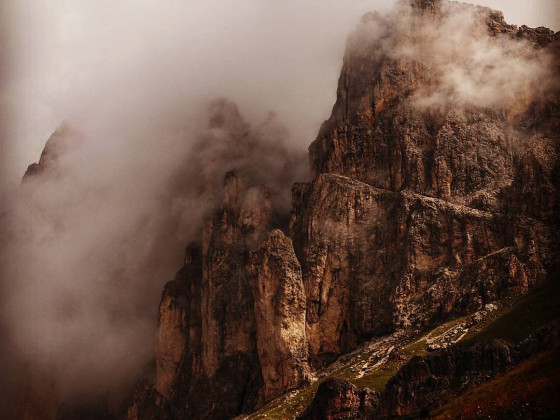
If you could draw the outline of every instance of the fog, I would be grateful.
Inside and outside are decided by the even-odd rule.
[[[24,366],[31,379],[21,378],[17,369],[4,377],[8,387],[44,376],[53,381],[43,385],[60,398],[88,395],[118,395],[131,387],[152,360],[158,302],[164,285],[180,267],[185,244],[196,239],[203,215],[212,208],[217,198],[201,194],[201,183],[219,183],[225,170],[256,167],[251,175],[270,185],[278,212],[286,210],[290,183],[306,178],[305,151],[333,105],[347,36],[367,11],[387,12],[394,1],[164,1],[63,0],[55,2],[9,0],[2,3],[0,103],[2,262],[2,346],[9,368]],[[558,28],[558,8],[555,0],[537,2],[542,5],[535,13],[535,2],[482,2],[503,9],[509,21]],[[44,173],[19,183],[28,163],[37,162],[46,141],[57,130],[52,142],[65,150]],[[223,96],[236,103],[248,126],[235,118],[223,127],[208,127],[208,120],[219,108],[230,116],[237,113],[230,102],[212,101]],[[459,100],[471,100],[459,87],[466,85],[459,66],[448,82]],[[248,133],[250,148],[235,141],[237,129]],[[269,119],[271,109],[278,117]]]
[[[413,61],[421,64],[423,83],[411,98],[413,104],[421,108],[432,107],[470,106],[489,107],[509,113],[519,112],[537,98],[544,99],[558,88],[558,64],[551,52],[537,48],[531,40],[507,36],[489,36],[486,20],[491,9],[481,7],[475,8],[463,3],[450,2],[442,4],[439,18],[426,17],[406,7],[399,12],[384,16],[374,14],[367,18],[350,39],[351,47],[360,51],[374,50],[395,60]]]
[[[395,0],[311,1],[232,1],[168,0],[164,4],[151,0],[122,0],[117,3],[106,0],[60,0],[55,2],[3,0],[0,4],[3,19],[0,79],[1,87],[0,116],[2,130],[0,136],[2,162],[0,176],[4,183],[16,184],[28,164],[38,158],[45,141],[72,109],[84,102],[115,103],[107,96],[108,80],[119,86],[150,98],[149,92],[159,92],[155,99],[169,101],[169,95],[182,100],[195,95],[225,96],[235,101],[250,120],[263,117],[272,108],[291,129],[293,141],[304,149],[313,138],[320,123],[327,117],[335,97],[335,89],[346,37],[364,12],[371,10],[386,11]],[[502,10],[508,23],[537,27],[543,25],[560,31],[560,3],[555,0],[480,0],[479,4]],[[123,78],[130,83],[122,87]]]

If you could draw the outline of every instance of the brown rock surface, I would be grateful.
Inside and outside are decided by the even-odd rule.
[[[420,327],[454,313],[480,309],[483,304],[524,293],[544,278],[548,267],[558,257],[560,201],[558,116],[558,36],[543,28],[514,27],[505,23],[499,11],[442,1],[414,1],[411,8],[403,1],[391,15],[383,18],[374,13],[366,15],[348,43],[333,111],[309,149],[316,181],[293,187],[291,234],[301,264],[307,299],[307,332],[313,364],[325,364],[367,338],[406,326]],[[537,73],[507,82],[510,92],[494,88],[499,74],[494,74],[486,50],[500,49],[507,58],[498,63],[531,68]],[[463,81],[477,83],[480,92],[462,91],[446,72],[474,67],[471,54],[480,54],[481,63],[489,62],[485,77]],[[449,38],[472,43],[476,49],[465,54],[449,45]],[[543,73],[529,63],[541,64]]]
[[[257,137],[241,119],[235,105],[219,100],[209,126],[221,134],[198,146],[207,155],[217,151],[234,161],[204,185],[218,203],[204,220],[199,253],[164,290],[160,312],[155,386],[144,389],[128,418],[231,418],[307,381],[310,368],[322,367],[372,337],[410,327],[411,331],[440,323],[452,315],[476,311],[496,300],[523,294],[544,279],[559,250],[560,157],[558,74],[560,36],[544,28],[517,28],[504,22],[502,14],[489,9],[434,0],[402,2],[388,18],[369,13],[349,41],[338,86],[336,105],[309,149],[315,180],[294,185],[289,238],[276,227],[284,228],[279,212],[279,187],[266,172],[274,153],[250,166],[244,156],[253,156]],[[476,379],[490,376],[517,362],[530,347],[540,348],[538,338],[523,348],[499,340],[465,349],[450,348],[411,360],[389,384],[380,411],[397,415],[411,413],[443,395],[454,380],[466,375]],[[304,418],[344,419],[370,416],[378,398],[342,381],[325,381]],[[531,70],[521,75],[512,72],[521,67]],[[230,146],[221,148],[221,138],[226,138]]]
[[[558,166],[558,143],[557,118],[559,107],[558,96],[550,93],[541,94],[538,87],[543,81],[538,74],[510,87],[524,91],[499,92],[495,97],[483,98],[483,89],[493,87],[481,82],[479,95],[475,98],[457,91],[458,87],[449,83],[446,65],[456,71],[472,67],[471,55],[461,56],[461,50],[450,50],[448,39],[471,42],[484,62],[484,49],[503,48],[505,53],[519,56],[519,65],[541,60],[545,68],[552,59],[557,65],[558,43],[550,30],[544,28],[532,29],[525,27],[517,28],[504,22],[502,14],[489,9],[440,1],[423,1],[408,7],[402,3],[390,16],[382,18],[377,14],[366,15],[357,31],[349,41],[338,85],[337,100],[330,118],[322,126],[318,136],[309,148],[312,167],[316,174],[328,172],[344,175],[384,189],[397,190],[408,189],[423,194],[483,209],[501,210],[507,204],[500,194],[516,179],[522,177],[525,194],[542,190],[549,193],[545,204],[541,194],[536,202],[524,206],[545,207],[530,214],[536,215],[540,212],[550,215],[552,207],[558,208],[557,173],[551,175],[551,169]],[[549,65],[551,71],[544,76],[552,83],[559,73],[553,65]],[[471,26],[463,27],[458,20],[472,21]],[[529,40],[539,48],[529,48]],[[545,146],[548,153],[537,152]],[[530,182],[534,182],[533,188],[527,188]]]
[[[168,399],[180,373],[185,377],[190,378],[200,373],[201,322],[200,317],[200,281],[202,276],[200,248],[192,247],[187,250],[185,265],[177,274],[176,279],[166,284],[160,305],[156,350],[156,375],[155,390]]]
[[[261,176],[272,155],[278,158],[278,164],[287,172],[295,164],[290,155],[282,151],[282,143],[273,144],[257,163],[252,161],[251,154],[259,152],[265,143],[279,140],[272,135],[279,131],[270,120],[253,132],[241,118],[235,105],[225,100],[217,100],[211,106],[210,130],[197,146],[202,162],[191,162],[203,175],[202,196],[217,203],[206,215],[200,234],[200,243],[187,249],[185,265],[175,280],[166,284],[160,307],[155,384],[138,390],[128,415],[129,419],[166,418],[205,418],[226,419],[250,410],[280,393],[298,386],[307,379],[307,345],[305,337],[305,303],[300,268],[289,239],[279,231],[269,232],[280,225],[284,219],[279,187],[285,180],[270,180],[276,173]],[[216,165],[212,153],[217,153],[222,166]],[[272,182],[272,191],[259,182]],[[222,176],[221,183],[215,181],[218,176]],[[271,136],[263,140],[257,136]]]
[[[308,346],[306,334],[306,301],[300,265],[295,255],[291,241],[279,230],[273,230],[258,249],[252,252],[248,268],[252,284],[257,346],[264,385],[262,390],[264,402],[288,390],[298,387],[308,379]]]
[[[365,339],[407,326],[420,327],[454,312],[480,309],[484,304],[504,297],[522,294],[544,275],[541,264],[551,246],[543,229],[538,242],[540,258],[528,251],[526,237],[534,237],[541,224],[531,221],[526,224],[495,214],[408,192],[385,191],[339,175],[322,174],[312,183],[295,185],[291,230],[296,252],[301,262],[307,298],[307,333],[312,357],[316,363],[328,362],[330,356],[347,352]]]

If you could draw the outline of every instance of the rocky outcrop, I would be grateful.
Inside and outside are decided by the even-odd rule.
[[[208,412],[208,417],[227,418],[241,408],[245,409],[255,405],[261,378],[255,338],[255,319],[253,313],[254,302],[246,269],[248,253],[266,233],[271,221],[270,203],[266,197],[266,190],[261,188],[244,189],[241,179],[231,173],[226,175],[224,201],[213,217],[206,222],[203,233],[202,245],[203,265],[201,300],[202,334],[202,374],[209,386],[208,393],[212,388],[221,390],[220,408]],[[198,406],[193,402],[192,408],[197,410]]]
[[[200,240],[200,269],[184,267],[182,279],[168,285],[163,295],[160,323],[154,404],[162,414],[195,418],[227,418],[253,408],[306,382],[312,373],[372,337],[407,328],[418,330],[458,314],[475,312],[500,299],[522,295],[544,279],[559,250],[559,187],[558,89],[559,37],[546,29],[509,26],[498,11],[437,0],[402,2],[389,17],[368,13],[348,43],[334,108],[309,150],[315,180],[293,185],[289,237],[277,227],[287,230],[280,210],[278,183],[265,175],[271,163],[263,151],[263,159],[245,160],[258,147],[257,136],[276,136],[269,122],[254,132],[242,121],[236,107],[224,100],[216,102],[208,137],[199,147],[206,154],[217,151],[235,162],[216,171],[223,183],[205,182],[218,203],[206,217]],[[491,375],[517,361],[520,349],[505,342],[494,342],[466,350],[446,350],[411,362],[392,383],[383,398],[387,413],[400,414],[416,409],[437,396],[457,377]],[[306,418],[354,418],[369,415],[375,399],[343,382],[324,382]],[[500,65],[532,69],[540,75],[504,80],[494,68]],[[449,38],[480,51],[453,49]],[[495,63],[485,55],[487,50],[503,52]],[[409,379],[425,396],[403,385]],[[224,138],[237,148],[216,146]],[[436,371],[440,376],[428,390]],[[466,77],[461,85],[453,77]]]
[[[553,116],[558,114],[558,37],[542,27],[535,30],[508,25],[498,11],[439,1],[402,2],[390,17],[368,14],[349,41],[339,82],[336,105],[308,150],[316,179],[311,183],[294,185],[290,233],[302,270],[307,299],[307,333],[313,366],[322,366],[368,338],[402,327],[420,327],[453,314],[476,311],[492,301],[525,293],[545,278],[548,267],[558,258],[560,191],[558,187],[560,141]],[[448,36],[472,42],[481,48],[499,49],[518,58],[509,65],[528,66],[531,60],[544,66],[550,79],[550,93],[540,96],[537,77],[508,84],[514,92],[496,92],[494,97],[473,96],[449,79],[448,71],[471,67],[475,64],[445,43]],[[476,82],[481,90],[494,88],[491,73]],[[515,89],[522,89],[522,101],[514,101]],[[470,22],[466,27],[459,24],[460,19]],[[527,40],[536,43],[530,49]]]
[[[315,365],[331,362],[338,354],[348,351],[357,344],[359,334],[371,334],[374,327],[380,332],[387,331],[391,323],[390,319],[389,302],[377,300],[358,309],[361,302],[361,289],[371,289],[370,295],[386,295],[391,283],[390,276],[383,276],[399,268],[382,264],[374,264],[374,260],[382,260],[384,255],[390,254],[391,248],[376,254],[374,249],[380,249],[401,234],[394,219],[399,197],[389,192],[380,191],[363,183],[344,177],[332,175],[321,175],[312,184],[296,184],[293,189],[294,196],[290,229],[296,252],[301,263],[307,302],[307,334],[311,353]],[[376,273],[382,272],[383,281],[375,281]]]
[[[156,372],[155,391],[164,397],[169,398],[180,373],[183,378],[191,378],[200,373],[201,324],[200,311],[200,301],[202,269],[202,261],[199,247],[190,247],[186,252],[185,265],[177,274],[176,279],[166,284],[160,305],[156,346]]]
[[[308,355],[305,326],[305,302],[300,267],[289,239],[276,227],[281,227],[286,217],[277,203],[281,181],[275,180],[271,189],[258,182],[268,180],[260,175],[267,157],[254,166],[248,156],[253,148],[263,147],[257,136],[276,132],[270,120],[253,133],[242,119],[235,104],[219,99],[211,107],[210,130],[197,147],[204,163],[200,169],[205,176],[202,195],[210,202],[218,201],[207,213],[200,234],[200,242],[187,247],[185,264],[175,280],[166,285],[161,301],[156,353],[156,370],[154,384],[139,391],[128,413],[128,419],[161,418],[204,418],[227,419],[248,411],[283,392],[297,387],[308,380],[307,359]],[[212,150],[230,158],[222,168],[209,161]],[[279,157],[288,172],[292,163],[288,156],[279,153]],[[269,152],[275,155],[281,148],[281,144],[274,144]],[[221,185],[215,181],[217,176],[222,176]],[[192,162],[197,169],[201,162]]]
[[[78,132],[70,126],[63,124],[49,137],[42,152],[38,163],[33,163],[29,165],[23,177],[24,181],[38,174],[44,174],[51,171],[56,172],[58,166],[57,162],[67,151],[72,143],[79,140],[80,136]]]
[[[471,42],[480,47],[504,49],[503,53],[523,55],[529,60],[548,62],[551,55],[557,66],[558,37],[546,28],[533,29],[508,25],[499,11],[442,1],[414,2],[413,7],[402,4],[389,16],[383,18],[374,13],[364,16],[361,26],[349,41],[338,85],[337,100],[330,118],[321,127],[318,137],[309,147],[311,163],[315,173],[336,173],[356,179],[377,187],[396,191],[404,189],[485,210],[503,211],[509,198],[502,196],[514,179],[523,178],[520,194],[539,191],[548,191],[546,203],[524,201],[522,207],[533,215],[549,216],[552,208],[558,208],[558,188],[550,169],[558,166],[558,138],[553,115],[558,115],[559,105],[558,96],[540,94],[537,86],[542,80],[535,76],[512,87],[524,90],[518,103],[512,99],[518,92],[499,93],[505,97],[465,97],[449,79],[448,70],[470,68],[475,64],[443,42],[450,37]],[[550,64],[550,80],[557,78],[557,68]],[[457,23],[460,18],[470,23],[466,28]],[[540,51],[525,47],[531,41]],[[494,87],[480,82],[479,89]],[[543,207],[538,211],[524,206]],[[517,64],[523,66],[527,62],[521,59]],[[503,64],[489,61],[488,66]],[[416,55],[410,50],[425,51]],[[464,83],[473,82],[467,78]]]
[[[327,363],[330,356],[347,352],[365,339],[402,327],[422,327],[432,321],[457,312],[478,310],[485,304],[503,297],[521,295],[542,278],[543,271],[539,261],[527,254],[526,236],[530,236],[540,225],[532,223],[525,227],[521,221],[511,220],[499,215],[408,192],[395,192],[384,190],[339,175],[321,174],[313,183],[295,185],[291,229],[296,252],[301,262],[307,299],[307,334],[315,364]],[[539,254],[546,255],[549,250],[543,231]]]
[[[547,29],[509,26],[498,11],[440,0],[402,0],[390,15],[367,14],[348,42],[334,107],[308,151],[315,179],[292,186],[291,209],[287,209],[289,188],[300,175],[299,157],[284,146],[286,131],[272,116],[263,124],[252,129],[242,118],[236,105],[222,98],[209,104],[209,121],[183,165],[171,176],[169,203],[178,197],[195,200],[202,220],[190,231],[184,266],[165,287],[160,302],[154,369],[138,388],[127,410],[128,420],[227,419],[252,411],[279,395],[308,383],[318,370],[375,336],[394,332],[417,331],[456,315],[479,311],[495,301],[524,294],[544,279],[560,253],[560,35]],[[430,355],[411,359],[391,381],[382,395],[334,378],[321,383],[314,401],[300,419],[343,419],[415,414],[501,372],[558,341],[557,326],[549,326],[518,346],[500,339],[466,348],[454,345],[456,336],[465,333],[459,328],[442,339],[445,345],[429,342]],[[57,177],[64,154],[79,135],[66,126],[52,134],[38,163],[30,165],[23,180],[37,180],[38,173]],[[52,399],[43,406],[48,418],[109,417],[106,403],[76,406]],[[23,416],[33,417],[39,410],[25,400]],[[175,233],[170,222],[162,236]]]
[[[372,418],[378,403],[378,393],[367,389],[360,389],[349,382],[337,379],[327,379],[319,385],[317,392],[309,408],[296,419],[301,420],[339,420],[362,419]]]
[[[257,346],[264,385],[262,389],[262,400],[266,401],[288,390],[298,387],[308,380],[308,346],[306,332],[306,302],[300,266],[293,250],[291,241],[279,230],[273,230],[258,249],[252,252],[248,268],[252,284]]]

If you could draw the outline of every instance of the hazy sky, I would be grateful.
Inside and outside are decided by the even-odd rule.
[[[364,12],[371,10],[386,11],[393,0],[319,1],[246,1],[120,0],[61,0],[54,2],[35,0],[1,0],[2,25],[1,88],[0,104],[2,153],[1,177],[4,184],[17,182],[28,164],[37,160],[46,140],[62,120],[75,113],[114,107],[125,113],[141,102],[149,102],[154,109],[196,97],[226,96],[238,103],[243,113],[253,122],[263,118],[269,110],[274,109],[290,129],[293,141],[304,149],[312,141],[321,122],[328,117],[335,98],[336,82],[341,65],[346,36]],[[480,0],[481,4],[502,10],[509,23],[560,28],[559,4],[558,0]]]

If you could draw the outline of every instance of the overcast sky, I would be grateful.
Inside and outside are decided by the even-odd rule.
[[[328,1],[324,0],[278,1],[86,0],[2,0],[1,4],[0,109],[2,152],[1,178],[4,184],[17,182],[28,164],[37,160],[46,140],[59,124],[71,114],[123,100],[122,107],[133,106],[130,101],[153,101],[152,107],[165,106],[174,101],[200,97],[225,96],[237,102],[250,122],[257,122],[273,109],[289,127],[294,141],[304,149],[312,141],[321,122],[328,117],[335,98],[336,83],[341,64],[346,37],[363,13],[372,10],[386,11],[394,1],[388,0]],[[509,23],[560,29],[560,1],[554,0],[480,0],[479,4],[502,10]]]

